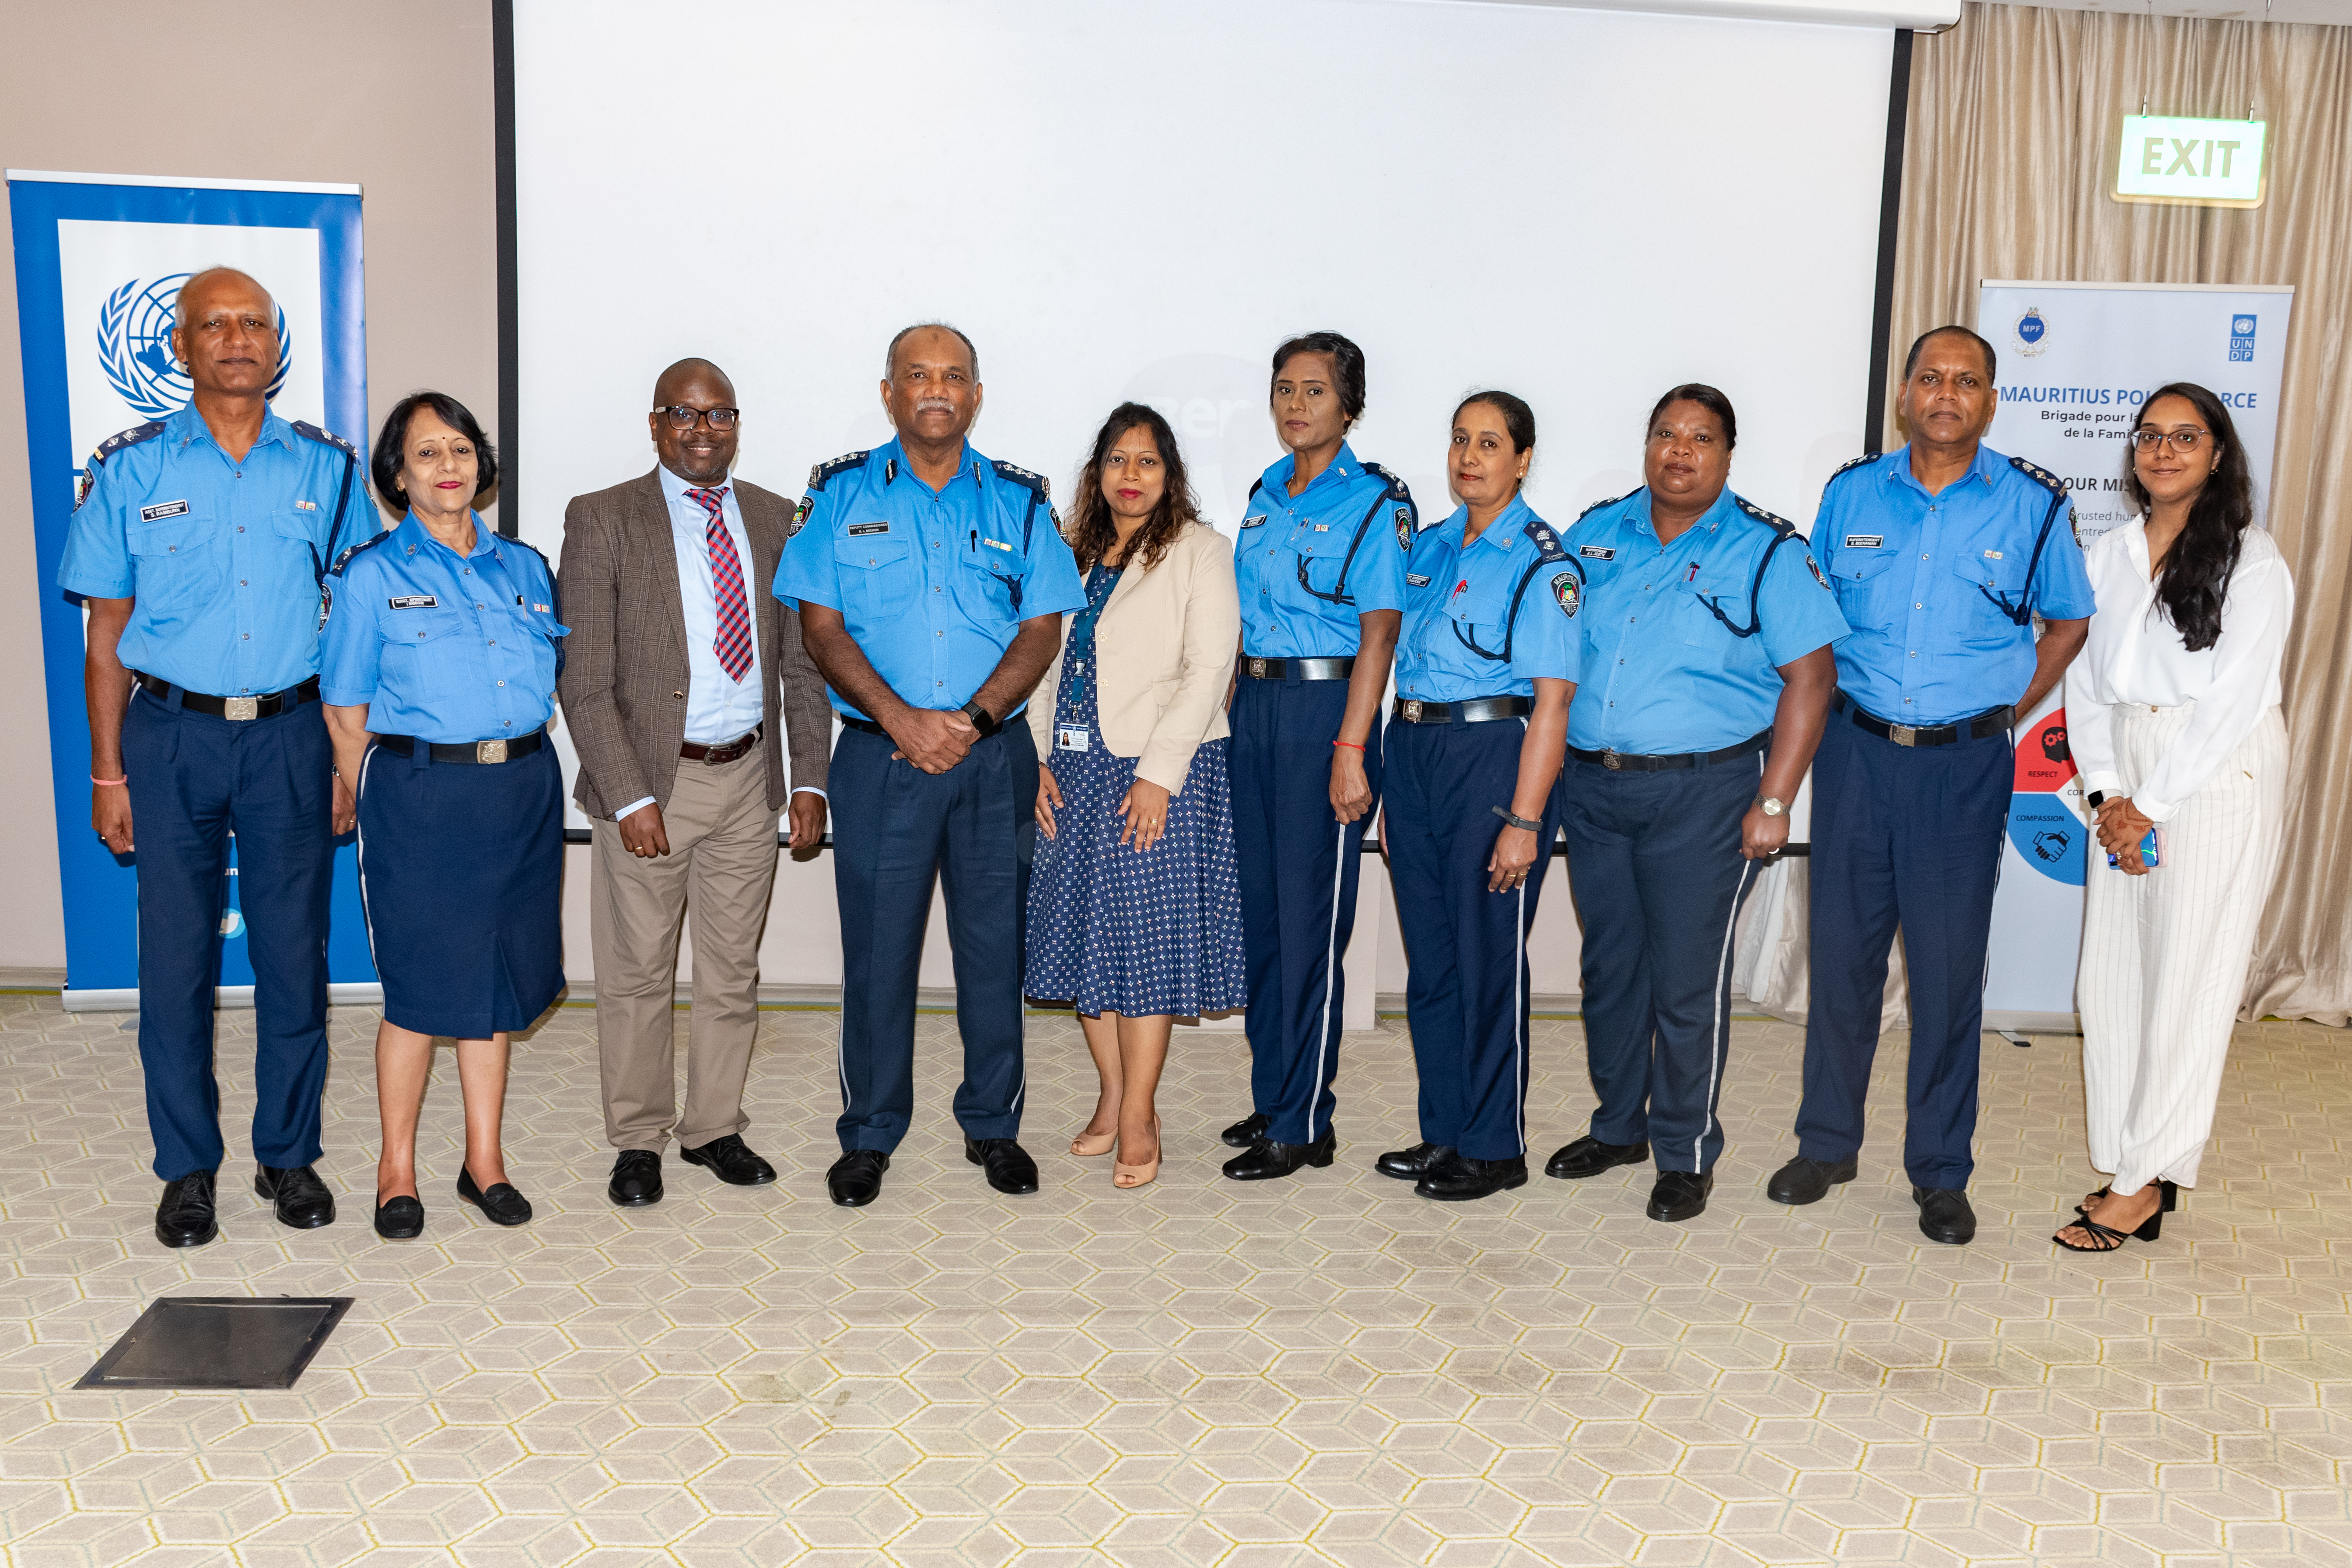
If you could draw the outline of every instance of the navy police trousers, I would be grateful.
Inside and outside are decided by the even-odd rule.
[[[1621,772],[1572,758],[1568,763],[1563,827],[1582,933],[1582,1007],[1591,1074],[1599,1101],[1590,1132],[1604,1143],[1650,1143],[1657,1170],[1704,1173],[1712,1169],[1725,1141],[1717,1112],[1728,1047],[1733,937],[1738,913],[1762,866],[1741,856],[1741,820],[1755,798],[1763,763],[1760,752],[1711,766],[1656,772]]]
[[[1344,715],[1349,682],[1299,679],[1241,679],[1232,708],[1232,798],[1248,988],[1245,1029],[1253,1054],[1253,1110],[1270,1117],[1268,1138],[1287,1144],[1311,1144],[1330,1129],[1344,1001],[1343,961],[1353,926],[1363,837],[1373,811],[1345,826],[1337,821],[1328,797],[1332,747]],[[1382,780],[1378,749],[1368,747],[1364,763],[1377,808]]]
[[[1525,721],[1419,725],[1391,721],[1384,734],[1383,842],[1387,847],[1401,931],[1409,959],[1407,1014],[1418,1079],[1421,1140],[1484,1161],[1525,1157],[1525,1104],[1528,1074],[1529,969],[1525,950],[1560,816],[1561,792],[1556,781],[1542,815],[1538,859],[1524,885],[1507,891],[1489,891],[1487,864],[1503,824],[1492,808],[1512,803],[1526,727]]]
[[[918,979],[935,875],[945,900],[964,1068],[953,1111],[965,1135],[976,1139],[1018,1137],[1025,1081],[1023,1046],[1024,948],[1038,782],[1037,757],[1026,720],[1015,716],[944,774],[930,774],[893,755],[890,739],[845,726],[836,742],[828,782],[845,978],[838,1067],[845,1107],[836,1126],[843,1150],[893,1151],[908,1131],[913,1107],[913,1054]]]
[[[188,710],[137,689],[125,715],[121,746],[131,800],[137,874],[140,999],[139,1043],[157,1176],[168,1181],[221,1165],[224,1155],[215,1071],[215,1014],[232,834],[250,964],[255,975],[256,1103],[250,1140],[257,1162],[278,1169],[310,1164],[320,1157],[320,1103],[326,1072],[327,937],[332,873],[331,752],[320,706],[310,701],[269,718],[234,721]]]
[[[1864,1140],[1865,1098],[1877,1044],[1890,949],[1899,925],[1904,938],[1911,1027],[1905,1168],[1915,1185],[1962,1189],[1972,1174],[1985,963],[2014,772],[2013,746],[2006,731],[1936,748],[1907,748],[1857,729],[1848,714],[1833,710],[1814,763],[1809,970],[1811,998],[1798,1131],[1801,1156],[1833,1163],[1854,1157]]]

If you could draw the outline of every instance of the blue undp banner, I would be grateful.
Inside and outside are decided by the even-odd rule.
[[[270,400],[281,417],[313,422],[367,447],[361,196],[357,185],[283,184],[8,171],[42,614],[43,646],[67,942],[68,1004],[131,1005],[138,981],[133,865],[109,853],[89,827],[89,733],[83,693],[84,613],[78,602],[52,588],[87,455],[108,437],[184,407],[193,390],[173,362],[167,341],[180,284],[198,269],[224,264],[257,277],[278,301],[282,364]],[[340,846],[329,944],[331,982],[374,983],[351,844]],[[233,843],[218,982],[225,986],[251,986]]]

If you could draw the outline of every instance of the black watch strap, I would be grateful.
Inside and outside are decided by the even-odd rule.
[[[2105,796],[2104,792],[2095,790],[2088,793],[2085,796],[2086,803],[2095,811],[2103,805]]]
[[[975,700],[965,703],[961,710],[971,720],[981,736],[986,738],[992,736],[1002,728],[1002,722]]]
[[[1506,806],[1497,805],[1493,808],[1494,814],[1505,820],[1510,826],[1529,832],[1540,833],[1542,825],[1539,821],[1532,820],[1517,816]]]

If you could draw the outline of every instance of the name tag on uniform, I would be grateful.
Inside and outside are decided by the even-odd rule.
[[[1058,751],[1082,752],[1089,750],[1090,730],[1085,726],[1056,726],[1054,735],[1055,749]]]
[[[1239,527],[1248,529],[1262,526],[1267,520],[1267,514],[1252,514],[1244,517]]]
[[[388,607],[396,610],[404,609],[437,607],[437,597],[430,595],[394,596],[388,599]]]
[[[1861,549],[1876,549],[1884,546],[1884,536],[1876,534],[1850,534],[1844,537],[1843,544],[1845,548]]]
[[[1612,560],[1616,552],[1614,547],[1591,544],[1586,544],[1580,547],[1579,553],[1581,558],[1605,561]]]
[[[1016,552],[1013,546],[1009,543],[982,536],[980,542],[983,546],[1007,552]]]
[[[141,508],[140,516],[142,522],[152,522],[187,514],[190,510],[189,503],[184,500],[172,501]]]
[[[881,534],[885,534],[890,531],[890,525],[887,522],[870,522],[852,526],[846,531],[848,536],[855,537]]]
[[[1427,575],[1407,574],[1406,581],[1410,586],[1427,586],[1433,579]]]

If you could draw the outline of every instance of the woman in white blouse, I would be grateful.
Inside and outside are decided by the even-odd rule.
[[[2089,856],[2079,988],[2092,1164],[2113,1177],[2053,1239],[2074,1251],[2111,1251],[2131,1237],[2154,1241],[2181,1184],[2193,1185],[2213,1119],[2221,1071],[2245,985],[2255,931],[2280,858],[2287,744],[2281,708],[2281,660],[2293,605],[2293,583],[2276,545],[2253,521],[2249,466],[2222,401],[2200,385],[2171,384],[2143,404],[2125,484],[2144,516],[2092,542],[2085,556],[2097,603],[2084,649],[2065,678],[2069,739],[2101,841]],[[2141,852],[2153,833],[2154,864]]]

